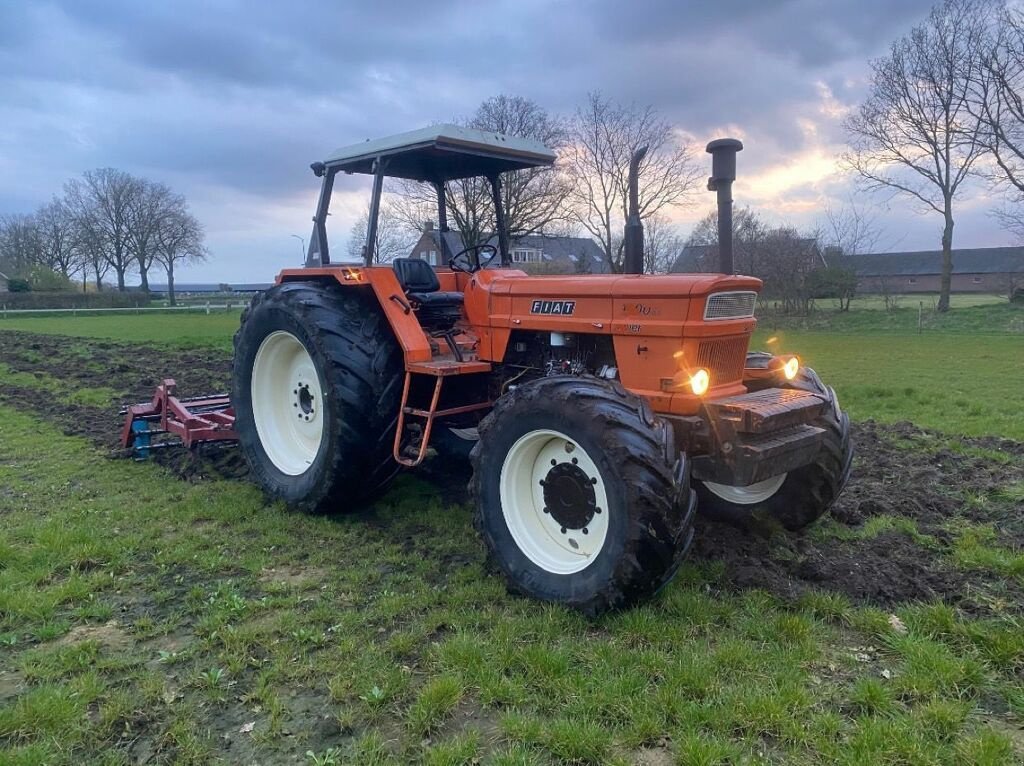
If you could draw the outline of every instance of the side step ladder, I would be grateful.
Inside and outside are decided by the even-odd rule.
[[[491,408],[492,402],[484,402],[443,409],[438,409],[444,378],[457,375],[489,372],[492,366],[486,362],[433,361],[413,364],[407,368],[393,449],[393,457],[400,465],[414,467],[422,463],[426,456],[435,419]],[[433,376],[435,380],[430,404],[428,410],[410,406],[408,402],[413,375]],[[415,457],[408,457],[402,454],[402,445],[410,417],[424,419],[423,429]]]

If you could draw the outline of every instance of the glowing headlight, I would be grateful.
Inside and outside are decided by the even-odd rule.
[[[708,390],[710,383],[710,376],[708,371],[704,369],[698,369],[690,378],[690,386],[693,393],[698,396],[703,396]]]
[[[785,377],[788,380],[793,380],[796,376],[799,370],[800,363],[798,358],[794,356],[789,358],[783,365],[782,369]]]

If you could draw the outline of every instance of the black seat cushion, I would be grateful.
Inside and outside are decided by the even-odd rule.
[[[458,307],[462,305],[464,296],[462,292],[439,292],[440,285],[437,275],[432,266],[425,260],[417,258],[397,258],[392,262],[397,279],[410,299],[424,308],[437,309],[448,307]]]
[[[415,302],[425,307],[454,306],[461,306],[463,302],[464,296],[462,292],[410,292],[406,294]]]

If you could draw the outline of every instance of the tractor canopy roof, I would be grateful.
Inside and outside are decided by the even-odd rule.
[[[442,124],[340,148],[331,154],[323,163],[330,169],[353,173],[372,174],[374,161],[379,157],[384,164],[383,173],[387,176],[435,183],[475,176],[488,176],[519,169],[552,165],[556,158],[554,152],[538,141],[448,124]]]

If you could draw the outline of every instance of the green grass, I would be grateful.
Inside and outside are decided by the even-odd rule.
[[[233,481],[182,483],[155,464],[108,460],[86,444],[9,407],[0,411],[0,762],[14,764],[285,762],[332,764],[631,764],[647,749],[674,763],[1019,763],[1024,753],[1014,742],[1007,717],[1024,715],[1024,629],[1014,612],[971,618],[943,604],[907,605],[896,610],[907,632],[895,632],[886,614],[822,592],[788,605],[760,591],[722,592],[713,567],[690,561],[654,602],[592,622],[566,609],[508,596],[501,580],[485,571],[467,507],[443,507],[435,488],[413,476],[403,476],[370,517],[305,517],[265,503],[254,486]],[[981,527],[955,535],[946,552],[959,565],[1017,577],[1019,558]],[[1005,504],[1019,489],[1010,484],[990,501]],[[872,662],[856,658],[871,645]]]
[[[74,337],[102,338],[133,343],[148,343],[186,348],[209,347],[230,351],[232,337],[239,325],[239,312],[219,310],[208,315],[201,313],[187,313],[168,314],[158,313],[72,316],[12,317],[0,320],[0,331],[6,329]]]
[[[925,335],[872,332],[837,334],[782,329],[757,331],[753,346],[799,355],[804,363],[814,368],[839,394],[841,404],[854,419],[874,418],[886,422],[909,420],[917,425],[953,434],[992,435],[1024,440],[1024,336],[939,334]]]

